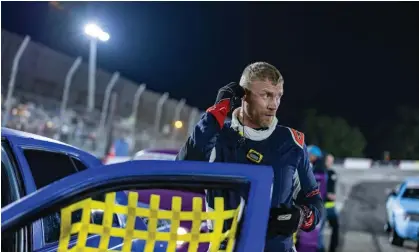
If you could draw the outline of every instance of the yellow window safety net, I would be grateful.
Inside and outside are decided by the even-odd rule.
[[[145,241],[144,252],[150,252],[154,251],[156,241],[167,242],[167,251],[176,251],[177,246],[177,242],[181,241],[189,243],[189,252],[197,252],[199,243],[211,243],[209,251],[214,252],[219,250],[221,242],[227,240],[227,251],[233,251],[238,223],[239,209],[229,210],[224,210],[224,198],[215,198],[215,207],[213,212],[202,212],[203,201],[201,197],[193,197],[193,211],[181,211],[182,201],[182,197],[172,197],[172,210],[163,210],[159,209],[160,201],[160,195],[151,195],[149,208],[142,208],[137,206],[138,202],[138,193],[134,192],[129,192],[128,197],[128,205],[119,205],[115,203],[116,192],[106,194],[105,202],[97,201],[90,198],[83,200],[62,209],[61,212],[61,223],[59,245],[58,252],[77,251],[98,251],[102,252],[107,251],[122,251],[126,252],[131,251],[132,240],[138,239]],[[91,214],[92,210],[103,210],[103,220],[101,225],[91,224]],[[111,237],[118,237],[123,239],[123,244],[121,250],[109,250],[109,242]],[[124,228],[112,226],[114,214],[121,214],[126,215],[126,223]],[[177,231],[180,225],[180,221],[192,221],[192,227],[189,233],[185,234],[178,234]],[[99,247],[95,248],[86,246],[88,235],[100,235]],[[147,230],[135,230],[135,222],[137,217],[148,218]],[[170,231],[160,232],[157,229],[157,224],[159,219],[170,220]],[[213,229],[210,233],[201,233],[200,229],[202,221],[211,220],[214,222]],[[81,220],[73,224],[71,218],[73,212],[82,210]],[[232,224],[229,230],[223,232],[224,220],[233,219]],[[77,242],[71,249],[69,248],[70,236],[77,234]]]

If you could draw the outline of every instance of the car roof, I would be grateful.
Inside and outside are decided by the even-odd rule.
[[[2,138],[4,137],[11,141],[15,142],[17,141],[21,143],[34,145],[48,149],[52,149],[59,150],[70,153],[74,154],[80,158],[92,164],[92,162],[99,166],[100,160],[93,155],[85,151],[78,148],[62,142],[50,138],[35,134],[21,131],[8,128],[2,127],[1,132]]]
[[[35,134],[17,130],[8,128],[2,127],[1,132],[2,137],[12,137],[25,138],[29,138],[40,141],[44,142],[60,144],[68,146],[71,146],[67,144],[54,139]]]

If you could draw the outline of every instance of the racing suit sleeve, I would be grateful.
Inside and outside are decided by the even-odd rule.
[[[312,231],[316,226],[319,222],[324,212],[324,208],[322,198],[321,199],[319,188],[309,161],[308,156],[306,145],[304,144],[300,160],[297,166],[298,179],[300,183],[300,189],[297,195],[296,201],[295,203],[303,209],[304,213],[304,218],[302,224],[300,228],[304,231]]]
[[[224,124],[224,121],[230,108],[230,99],[224,99],[219,102],[208,109],[203,115],[193,130],[193,131],[177,155],[176,160],[185,160],[204,161],[208,161],[210,157],[212,149],[215,147],[216,139]]]

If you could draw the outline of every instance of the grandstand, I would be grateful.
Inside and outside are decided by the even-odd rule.
[[[87,62],[82,62],[75,72],[70,88],[68,104],[63,122],[60,122],[60,108],[66,76],[75,59],[35,42],[31,41],[23,53],[17,73],[13,95],[14,104],[11,111],[11,116],[7,126],[14,128],[20,128],[25,125],[25,130],[64,140],[71,144],[87,149],[99,155],[103,155],[107,144],[103,137],[98,138],[98,130],[105,90],[111,78],[112,74],[97,68],[96,74],[95,109],[93,113],[86,114],[87,100],[88,66]],[[175,109],[179,101],[169,98],[163,105],[161,116],[161,120],[156,120],[157,103],[162,94],[145,90],[140,99],[137,114],[133,117],[133,97],[140,85],[122,77],[120,77],[112,91],[116,94],[115,111],[114,116],[105,123],[106,132],[113,132],[113,137],[127,136],[133,140],[134,146],[132,152],[148,146],[177,148],[186,139],[190,126],[198,122],[200,113],[197,108],[186,105],[182,108],[179,118],[175,118]],[[1,71],[2,91],[2,117],[5,113],[3,104],[6,97],[14,57],[24,37],[14,34],[2,29],[1,35],[2,43]],[[174,119],[183,121],[183,127],[179,129],[173,128]],[[95,144],[87,144],[80,139],[86,139]],[[23,111],[28,110],[26,117],[22,115]],[[136,126],[133,130],[135,120],[136,118]]]

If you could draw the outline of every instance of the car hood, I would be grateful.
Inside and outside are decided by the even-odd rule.
[[[400,202],[399,201],[401,207],[407,212],[419,213],[419,199],[401,199]]]

